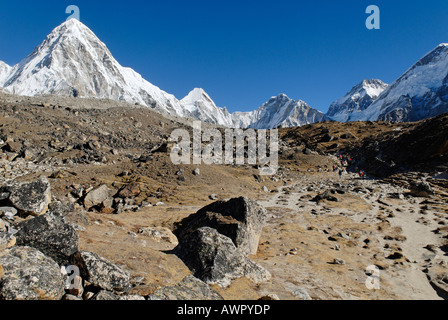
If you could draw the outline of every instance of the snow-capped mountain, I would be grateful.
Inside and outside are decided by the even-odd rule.
[[[7,64],[2,61],[0,61],[0,88],[9,76],[10,73],[12,69],[12,67],[11,67]]]
[[[7,79],[3,84],[5,91],[16,94],[30,96],[52,94],[67,96],[103,98],[141,104],[172,115],[184,116],[184,109],[175,97],[161,90],[144,79],[137,73],[131,69],[122,67],[114,58],[104,43],[103,44],[90,29],[76,19],[70,19],[53,30],[47,37],[40,46],[36,47],[32,53],[13,68]]]
[[[352,116],[350,120],[378,120],[401,121],[405,122],[410,121],[416,121],[432,117],[448,111],[448,44],[440,44],[416,63],[398,79],[387,88],[368,108],[361,112]]]
[[[332,103],[326,115],[328,117],[333,120],[341,122],[345,122],[350,120],[352,114],[361,112],[369,107],[388,86],[387,84],[380,80],[374,79],[370,80],[364,80],[353,88],[344,96],[338,100]]]
[[[249,127],[257,129],[271,129],[279,127],[289,127],[300,126],[321,121],[326,119],[325,115],[321,112],[315,109],[311,108],[308,104],[301,100],[294,100],[283,94],[277,96],[272,98],[253,113]]]
[[[71,19],[56,27],[38,47],[27,57],[15,66],[11,67],[4,63],[0,62],[0,86],[7,92],[25,96],[48,95],[54,94],[63,96],[108,99],[145,105],[161,113],[182,117],[187,117],[215,124],[237,128],[245,128],[268,129],[279,127],[298,126],[322,120],[325,116],[318,111],[311,108],[304,102],[300,100],[295,101],[282,94],[272,98],[257,110],[250,112],[238,112],[231,114],[224,108],[218,107],[203,89],[196,88],[180,101],[174,96],[153,85],[132,69],[123,67],[116,61],[107,47],[89,28],[76,19]]]
[[[231,114],[232,120],[233,125],[231,126],[234,128],[240,128],[245,129],[250,127],[254,120],[254,114],[256,113],[256,109],[255,111],[247,112],[235,112]]]
[[[203,89],[199,88],[195,88],[184,98],[179,102],[185,109],[187,115],[191,118],[197,119],[202,121],[225,126],[229,127],[233,127],[232,117],[226,108],[217,107],[213,100],[209,96]]]

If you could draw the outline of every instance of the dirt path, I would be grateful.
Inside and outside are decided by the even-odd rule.
[[[272,196],[258,201],[271,213],[261,247],[261,253],[257,261],[273,273],[276,289],[284,288],[285,292],[294,293],[297,288],[305,288],[314,299],[388,299],[437,300],[441,298],[432,287],[423,271],[431,261],[447,265],[447,257],[441,251],[436,254],[429,251],[425,247],[430,244],[437,248],[442,245],[440,237],[433,232],[437,223],[432,212],[427,212],[423,224],[420,203],[426,199],[400,196],[397,200],[390,195],[402,195],[407,191],[399,187],[372,180],[358,180],[355,175],[348,175],[342,180],[326,175],[307,176],[284,187]],[[309,200],[330,185],[352,185],[345,194],[336,196],[340,201],[315,203]],[[377,265],[383,267],[380,271],[381,290],[370,290],[366,288],[365,282],[368,276],[364,271],[368,265]],[[336,265],[331,262],[337,257],[344,261],[344,265]],[[276,257],[269,250],[275,247],[279,250]],[[337,241],[327,241],[331,237]]]

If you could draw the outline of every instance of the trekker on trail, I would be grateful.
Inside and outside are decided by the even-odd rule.
[[[365,178],[365,174],[364,170],[360,170],[359,173],[360,178],[363,179]]]

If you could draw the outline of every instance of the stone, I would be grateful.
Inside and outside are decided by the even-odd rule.
[[[197,168],[193,171],[193,173],[195,176],[199,176],[200,174],[200,170],[201,169]]]
[[[334,258],[333,262],[332,263],[332,264],[341,265],[345,265],[345,261],[341,259],[337,258]]]
[[[312,300],[312,299],[307,291],[303,288],[297,288],[293,291],[293,295],[301,300]]]
[[[105,301],[118,300],[119,298],[117,295],[112,292],[105,290],[101,290],[93,296],[90,300],[101,300]]]
[[[184,219],[175,225],[174,234],[178,237],[179,241],[188,234],[193,232],[197,229],[206,226],[215,229],[220,233],[230,238],[233,242],[245,255],[256,254],[258,249],[258,244],[262,229],[266,219],[266,210],[255,201],[245,197],[241,197],[232,199],[228,201],[218,201],[207,206],[201,209],[196,213]]]
[[[135,182],[133,182],[125,186],[117,193],[116,197],[122,198],[126,198],[138,196],[141,192],[139,183]]]
[[[98,207],[102,205],[103,201],[104,201],[110,197],[111,190],[106,186],[108,185],[101,185],[101,186],[88,192],[84,199],[84,207],[88,210],[94,207]]]
[[[311,201],[315,202],[319,202],[323,200],[331,201],[336,202],[340,201],[337,198],[331,194],[330,190],[327,190],[322,193],[321,193],[314,197]]]
[[[68,215],[74,211],[75,210],[74,205],[73,203],[57,201],[54,201],[49,204],[49,212],[50,212],[55,215],[64,217]]]
[[[14,235],[8,232],[0,232],[0,251],[13,247],[17,242],[17,241]]]
[[[412,181],[410,184],[410,194],[415,197],[429,197],[429,196],[434,194],[434,191],[430,185],[425,181]]]
[[[63,296],[62,300],[75,301],[82,301],[83,299],[77,296],[69,294],[67,294]]]
[[[118,300],[136,301],[146,300],[143,296],[134,294],[135,295],[129,295],[121,296]]]
[[[3,217],[5,217],[9,219],[14,217],[18,213],[17,209],[16,209],[12,207],[0,207],[0,218]]]
[[[26,160],[31,160],[36,157],[37,152],[36,151],[36,150],[29,148],[28,148],[24,150],[23,154],[23,158]]]
[[[10,141],[6,143],[6,144],[3,148],[5,151],[14,153],[18,153],[21,151],[22,147],[22,143],[15,141]]]
[[[138,233],[146,236],[150,237],[156,241],[160,242],[161,241],[166,241],[172,244],[176,245],[178,244],[178,240],[176,236],[172,233],[172,231],[167,228],[161,227],[144,227],[139,229]]]
[[[78,234],[72,225],[66,222],[64,218],[51,213],[47,213],[38,217],[22,221],[16,224],[18,231],[16,235],[18,245],[29,246],[37,249],[53,259],[60,264],[66,264],[68,261],[71,255],[78,251],[78,246],[79,238]]]
[[[10,195],[10,193],[8,192],[4,192],[2,189],[0,192],[0,201],[3,201],[8,199]]]
[[[239,249],[234,244],[231,239],[221,234],[216,230],[209,227],[202,227],[180,239],[180,243],[173,251],[186,265],[192,272],[194,276],[209,284],[217,284],[223,287],[227,287],[234,278],[247,277],[256,283],[260,283],[271,279],[271,274],[266,270],[252,261]]]
[[[25,216],[31,215],[38,216],[47,212],[51,199],[51,189],[49,181],[46,177],[42,176],[36,181],[20,183],[16,183],[12,186],[7,188],[10,193],[9,200],[12,206],[17,209],[20,215]]]
[[[193,276],[187,276],[179,283],[175,285],[171,286],[164,287],[156,291],[148,296],[148,300],[182,300],[186,301],[211,300],[224,300],[222,296],[215,291],[210,288],[210,286]]]
[[[330,142],[334,140],[334,137],[332,136],[328,133],[325,133],[320,142]]]
[[[70,257],[70,263],[78,267],[82,278],[94,286],[105,290],[114,291],[124,291],[130,287],[130,276],[120,267],[106,259],[101,257],[94,253],[85,251],[78,251]]]
[[[280,300],[278,296],[275,294],[268,294],[263,296],[258,299],[260,301],[278,301]]]
[[[345,133],[340,136],[341,139],[345,139],[356,138],[352,133],[348,132],[349,133]]]
[[[209,197],[210,200],[217,200],[220,198],[215,194],[211,194]]]
[[[3,268],[4,272],[0,282],[0,300],[60,300],[65,293],[64,291],[65,283],[59,267],[55,261],[36,249],[24,246],[17,246],[0,253],[0,264]]]

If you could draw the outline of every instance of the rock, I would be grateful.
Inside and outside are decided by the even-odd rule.
[[[332,202],[337,202],[339,201],[336,197],[331,194],[330,190],[326,190],[325,192],[321,193],[314,197],[311,201],[318,202],[323,200],[334,201]]]
[[[302,288],[297,288],[293,291],[293,295],[301,300],[312,300],[312,299],[306,290]]]
[[[149,295],[148,300],[183,300],[187,301],[210,300],[224,300],[221,295],[220,295],[209,287],[210,286],[198,279],[193,276],[188,276],[179,283],[175,285],[162,288]]]
[[[116,197],[123,198],[127,198],[137,196],[141,193],[140,187],[139,183],[135,182],[133,182],[125,186],[117,193]]]
[[[352,133],[348,132],[349,133],[345,133],[340,136],[341,139],[346,139],[355,138],[355,137]]]
[[[427,182],[423,181],[412,181],[410,184],[410,194],[415,197],[429,197],[429,196],[434,194],[434,192],[431,186]]]
[[[23,158],[26,160],[31,160],[35,158],[37,154],[36,150],[29,148],[28,148],[24,150],[23,154]]]
[[[17,246],[0,253],[0,265],[3,266],[4,273],[0,281],[0,300],[60,300],[64,294],[64,290],[65,284],[59,267],[55,261],[36,249],[24,246]]]
[[[96,287],[111,291],[123,291],[130,287],[130,277],[123,269],[104,258],[100,257],[95,253],[84,251],[80,251],[70,256],[70,263],[78,267],[79,268],[81,277]]]
[[[6,232],[0,232],[0,251],[13,247],[15,245],[17,241],[15,237],[12,233]]]
[[[263,282],[268,280],[272,277],[269,272],[246,257],[247,254],[243,252],[235,246],[231,239],[221,234],[216,230],[209,227],[202,227],[187,235],[181,238],[179,244],[173,251],[189,268],[192,272],[194,276],[210,284],[217,284],[223,287],[230,285],[231,281],[236,278],[246,277],[257,283]]]
[[[100,212],[106,214],[112,214],[116,212],[116,210],[118,214],[118,209],[117,211],[114,207],[114,199],[110,197],[103,201],[100,207]]]
[[[32,215],[37,216],[44,214],[48,210],[48,206],[51,201],[51,189],[49,181],[46,177],[41,177],[37,180],[32,182],[16,183],[12,186],[7,188],[10,194],[9,199],[12,206],[17,209],[22,216]]]
[[[0,192],[0,201],[3,201],[8,199],[10,195],[10,193],[8,192],[4,192],[2,189]]]
[[[7,220],[11,220],[14,221],[14,219],[18,212],[17,209],[16,209],[12,207],[0,207],[0,218]]]
[[[198,168],[196,168],[193,172],[194,175],[196,176],[200,175],[200,169]]]
[[[330,142],[334,140],[334,137],[332,136],[328,133],[324,134],[324,135],[320,141],[321,142]]]
[[[387,255],[387,259],[396,260],[402,259],[404,257],[402,253],[398,252],[394,252],[394,253],[389,255],[388,257]]]
[[[82,301],[83,299],[77,296],[69,294],[67,294],[63,296],[62,300],[77,301]]]
[[[94,189],[87,194],[84,199],[84,207],[88,210],[94,207],[98,207],[102,205],[103,201],[107,200],[110,196],[111,190],[106,186],[108,185],[101,185],[101,186],[95,189]]]
[[[218,201],[207,206],[201,209],[196,213],[184,219],[179,223],[176,224],[174,234],[178,236],[179,241],[188,234],[193,232],[197,229],[205,226],[216,229],[220,233],[230,238],[233,242],[245,255],[256,254],[258,249],[258,244],[261,233],[266,217],[266,210],[255,201],[244,197],[232,199],[228,201]]]
[[[345,261],[341,259],[337,258],[334,258],[333,262],[332,263],[332,264],[341,265],[345,265]]]
[[[66,203],[59,201],[54,201],[49,204],[49,212],[55,215],[56,216],[61,216],[63,217],[68,215],[74,211],[75,209],[73,203]]]
[[[138,233],[150,237],[159,242],[160,241],[166,241],[172,244],[176,245],[178,244],[178,240],[176,236],[167,228],[161,227],[144,227],[139,229]]]
[[[281,300],[279,298],[276,294],[270,294],[263,296],[258,299],[260,301],[277,301]]]
[[[339,148],[340,145],[338,143],[335,143],[331,144],[328,148],[328,149],[332,149]]]
[[[101,290],[93,296],[90,300],[100,300],[107,301],[114,300],[118,300],[119,298],[117,295],[112,292],[105,290]]]
[[[140,300],[146,300],[143,296],[139,295],[135,295],[135,294],[133,295],[128,295],[122,296],[117,300],[137,301]]]
[[[10,141],[6,143],[7,144],[3,147],[3,151],[4,150],[8,152],[14,153],[18,153],[21,151],[22,147],[22,143],[15,141]]]
[[[210,200],[217,200],[220,198],[215,194],[211,194],[209,197]]]
[[[78,251],[78,244],[79,238],[78,234],[72,225],[67,223],[63,217],[57,216],[51,213],[47,213],[38,217],[23,221],[16,224],[18,231],[16,235],[18,245],[29,246],[38,249],[61,265],[67,263],[71,255]]]

